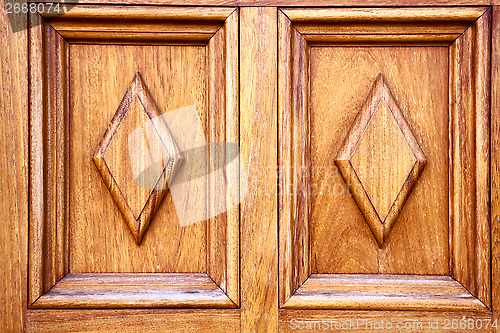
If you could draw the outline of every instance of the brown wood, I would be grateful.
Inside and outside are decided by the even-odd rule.
[[[92,159],[138,245],[139,246],[152,218],[161,204],[169,184],[173,182],[185,159],[167,125],[160,117],[161,115],[142,80],[139,73],[136,73],[130,87],[126,92],[121,102],[93,156]],[[160,164],[154,175],[145,177],[153,178],[151,184],[141,184],[151,181],[134,178],[131,165],[123,166],[123,154],[127,154],[131,149],[131,142],[128,138],[137,127],[142,129],[144,139],[155,152],[161,156]],[[156,162],[139,147],[135,147],[136,154],[141,154],[140,161],[136,155],[133,162],[145,167],[150,166],[148,172],[153,173],[150,165]],[[151,125],[152,129],[148,131],[147,125]],[[156,135],[156,140],[150,133]],[[124,153],[123,148],[128,148]]]
[[[295,309],[339,309],[362,310],[406,310],[480,312],[489,312],[488,308],[460,284],[451,277],[439,276],[380,275],[348,274],[312,274],[290,299],[284,304],[282,308]]]
[[[68,273],[68,232],[66,222],[69,216],[68,207],[68,167],[65,161],[69,151],[68,141],[68,101],[66,92],[67,86],[67,44],[50,26],[42,24],[31,30],[30,39],[30,80],[31,84],[30,93],[30,135],[31,139],[30,146],[31,151],[30,164],[30,210],[29,269],[29,303],[32,303],[58,281]],[[40,17],[36,14],[29,17],[35,24],[39,24]],[[51,48],[46,48],[42,45],[51,45]],[[44,224],[47,219],[51,224]]]
[[[169,161],[183,159],[180,148],[189,138],[173,137],[168,129],[160,130],[153,119],[162,113],[192,103],[198,110],[203,132],[208,134],[208,142],[223,139],[207,129],[208,124],[223,129],[229,140],[238,142],[237,52],[238,38],[237,11],[227,9],[195,9],[166,8],[156,19],[177,21],[185,16],[196,21],[195,17],[221,24],[207,46],[216,54],[208,54],[206,46],[177,46],[175,41],[165,40],[166,46],[109,45],[68,43],[50,23],[43,22],[34,28],[31,36],[32,62],[32,126],[32,201],[30,281],[30,303],[36,308],[168,307],[233,308],[239,301],[239,264],[238,213],[234,209],[223,219],[213,222],[201,221],[193,225],[179,225],[181,211],[176,211],[170,195],[161,205],[161,197],[183,165],[166,163],[163,176],[143,195],[123,158],[127,155],[127,141],[133,129],[151,121],[166,150]],[[106,7],[100,22],[116,22],[113,15],[123,15],[124,23],[145,16],[143,7],[129,7],[116,11]],[[54,19],[64,31],[62,20],[72,21],[74,31],[84,31],[89,8],[78,7],[69,17]],[[208,214],[208,180],[187,191],[192,196],[200,194],[199,200],[207,203],[198,214]],[[218,100],[206,92],[214,85],[226,91],[227,100]],[[91,274],[75,283],[75,275],[66,275],[70,272]],[[123,216],[135,237],[123,233]],[[150,218],[158,208],[149,232],[145,234]],[[226,65],[209,71],[220,58]],[[233,171],[231,181],[233,188],[237,175]],[[225,116],[221,118],[212,117],[221,111]],[[91,167],[92,159],[101,175]],[[33,14],[32,20],[41,20],[40,16]],[[102,91],[106,92],[108,99],[102,100]],[[107,193],[100,175],[111,193]],[[155,275],[155,273],[171,273],[175,275]],[[136,76],[131,86],[130,74]],[[123,284],[132,278],[138,281]],[[112,63],[122,63],[118,69]],[[132,241],[142,245],[132,247]],[[117,207],[110,200],[114,197]],[[108,275],[126,273],[131,275]]]
[[[0,239],[3,254],[0,260],[0,277],[5,283],[0,292],[0,300],[4,305],[0,311],[0,319],[2,330],[6,332],[23,332],[26,326],[27,280],[28,205],[29,189],[27,180],[29,161],[29,126],[28,115],[26,111],[29,107],[28,94],[28,55],[26,47],[28,40],[28,30],[23,28],[27,28],[27,16],[11,16],[12,23],[4,10],[0,10],[0,38],[2,45],[0,56],[2,63],[0,74],[0,88],[1,94],[0,101],[2,130],[0,136],[0,142],[3,147],[0,154],[0,167],[2,171],[0,186],[2,197],[0,205]],[[13,32],[9,24],[20,27],[21,31]]]
[[[427,161],[402,112],[385,82],[381,73],[377,78],[362,108],[356,117],[348,134],[336,157],[335,162],[358,206],[380,247],[383,247],[392,227],[417,181]]]
[[[490,168],[491,174],[491,216],[491,264],[492,300],[493,318],[500,320],[500,315],[498,311],[500,307],[500,204],[500,153],[499,149],[500,145],[500,113],[497,111],[500,110],[500,7],[492,7],[492,15],[491,76],[491,104],[490,108],[491,112],[491,131],[490,135],[491,141],[491,164]]]
[[[182,328],[182,332],[239,332],[239,310],[218,310],[174,309],[140,310],[136,309],[98,310],[94,309],[90,310],[35,310],[29,309],[28,314],[27,332],[45,332],[49,333],[64,332],[84,332],[88,333],[113,332],[117,333],[126,332],[179,332]]]
[[[487,10],[450,48],[450,113],[450,181],[450,247],[451,251],[450,262],[451,275],[467,289],[489,307],[491,306],[490,236],[490,213],[489,198],[490,175],[489,171],[490,139],[489,135],[490,129],[489,121],[490,79],[490,10]]]
[[[279,43],[279,61],[278,78],[280,82],[278,96],[290,96],[290,98],[279,98],[278,102],[279,114],[284,115],[278,118],[279,158],[279,182],[280,188],[279,192],[280,208],[279,220],[280,248],[280,305],[284,304],[298,287],[306,280],[310,273],[310,234],[309,225],[310,193],[308,189],[308,184],[310,176],[309,143],[309,123],[308,108],[309,88],[308,45],[301,35],[291,25],[291,21],[279,10],[278,15]]]
[[[427,332],[446,331],[445,326],[444,317],[450,321],[449,330],[451,330],[452,321],[456,321],[458,327],[460,320],[466,320],[471,319],[474,321],[479,320],[484,323],[483,329],[479,330],[475,328],[471,329],[457,329],[456,331],[461,332],[474,333],[479,331],[484,332],[496,332],[491,326],[492,320],[491,314],[485,313],[468,313],[466,314],[458,312],[424,312],[414,311],[410,312],[404,311],[363,311],[317,310],[280,310],[280,332],[307,332],[324,330],[328,333],[328,328],[333,327],[330,331],[338,330],[344,332],[350,332],[354,333],[361,332],[387,332],[402,331],[414,333],[421,332]],[[393,325],[391,329],[386,329],[389,321]],[[324,322],[328,326],[320,326],[320,322]],[[489,325],[488,329],[485,329],[487,321]],[[439,325],[435,328],[436,320]],[[430,329],[429,324],[434,325]],[[398,327],[398,323],[403,326]],[[299,329],[299,322],[301,326]]]
[[[154,308],[162,307],[171,308],[231,308],[236,306],[213,281],[208,274],[192,274],[172,273],[154,274],[117,273],[97,274],[85,273],[73,274],[69,273],[46,293],[41,296],[33,305],[32,308]]]
[[[234,198],[239,198],[239,171],[234,164],[228,164],[223,167],[225,173],[217,173],[207,181],[207,212],[211,217],[207,224],[207,257],[208,263],[207,272],[214,281],[236,305],[239,305],[240,295],[239,291],[240,281],[239,276],[240,272],[239,259],[240,244],[239,229],[239,202],[235,202]],[[239,75],[238,48],[239,39],[238,32],[238,11],[234,11],[226,20],[224,24],[215,34],[207,45],[207,75],[208,105],[207,128],[209,142],[227,142],[235,144],[239,143]],[[229,145],[221,149],[211,149],[212,161],[228,161]],[[215,210],[222,208],[226,213],[216,215]],[[213,163],[209,168],[214,168]]]
[[[278,322],[278,240],[277,219],[278,209],[276,200],[277,196],[277,143],[276,132],[271,130],[277,127],[277,8],[241,8],[240,19],[240,68],[245,69],[240,72],[241,89],[240,94],[240,134],[242,167],[246,169],[248,174],[246,196],[242,198],[241,213],[241,303],[241,332],[276,332]],[[255,209],[258,205],[261,209]]]
[[[280,175],[280,193],[297,193],[303,188],[312,188],[309,226],[300,230],[312,232],[296,237],[297,225],[303,225],[308,209],[303,209],[300,217],[289,212],[307,201],[296,195],[294,201],[281,196],[282,205],[287,209],[280,217],[281,246],[280,253],[285,259],[280,270],[285,276],[280,279],[282,308],[347,309],[398,309],[436,311],[489,311],[490,305],[486,290],[491,290],[489,256],[487,191],[489,151],[488,99],[489,93],[489,57],[488,40],[489,10],[485,8],[460,8],[435,12],[436,16],[426,13],[427,9],[378,9],[363,11],[344,9],[283,9],[291,24],[284,17],[279,24],[283,55],[280,59],[280,81],[285,83],[280,96],[281,144],[285,172]],[[447,48],[428,48],[410,47],[411,41],[401,38],[397,49],[382,47],[378,34],[389,31],[396,35],[406,34],[405,25],[418,20],[420,27],[433,28],[431,21],[450,21],[451,29],[464,29],[451,39],[450,56],[446,56]],[[365,276],[366,282],[378,287],[365,289],[340,275],[315,275],[310,273],[396,273],[412,291],[405,291],[384,287],[396,283],[391,275]],[[411,77],[417,73],[420,81],[437,76],[445,88],[449,71],[451,79],[449,83],[451,117],[465,128],[455,132],[456,124],[450,124],[450,149],[443,128],[447,128],[448,106],[445,90],[438,86],[429,94],[429,87],[436,83],[420,86]],[[352,37],[345,40],[344,45],[349,45],[366,26],[362,40],[373,46],[361,48],[336,47],[339,41],[322,37],[346,32],[341,22],[324,28],[324,24],[344,19],[353,30]],[[346,209],[345,200],[353,200],[332,191],[339,172],[327,173],[317,168],[331,165],[333,156],[337,151],[336,163],[358,207]],[[353,89],[361,80],[359,74],[378,78],[364,105],[359,95],[352,97]],[[353,219],[368,223],[381,249],[373,250],[373,243],[363,243],[359,232],[353,232]],[[310,155],[312,177],[303,184],[294,180],[292,170]],[[402,274],[421,274],[438,283],[444,283],[440,291],[419,287],[421,277]],[[293,135],[299,135],[299,142],[307,142],[307,135],[311,138],[310,152],[302,148],[297,155],[293,154]],[[454,48],[468,38],[475,38],[463,59],[454,55]],[[305,108],[307,115],[297,122],[292,104],[309,102]],[[301,34],[310,48],[288,46],[296,31]],[[300,240],[311,236],[311,254],[306,253],[299,262],[293,260],[304,253]],[[386,110],[397,131],[390,134],[389,123],[376,115]],[[438,123],[431,123],[420,115],[422,109],[441,113],[431,118]],[[448,186],[448,162],[451,169],[452,192],[449,207],[446,202]],[[293,82],[292,78],[310,74],[310,85]],[[430,202],[437,208],[427,211],[412,204],[428,205],[430,195],[438,199]],[[344,251],[330,251],[344,246],[332,245],[332,240],[348,245],[358,241],[357,247],[348,246]],[[427,71],[428,62],[418,63],[432,53],[434,60],[432,72]],[[417,179],[426,161],[432,161],[431,171],[424,170],[422,183]],[[471,104],[455,102],[458,95],[470,96]],[[293,61],[303,62],[301,74],[294,73]],[[415,240],[428,234],[437,237],[437,242]],[[473,185],[465,185],[469,173],[476,176]],[[417,191],[427,187],[428,191],[410,195],[411,190],[417,183]],[[443,25],[438,34],[448,35],[448,25]],[[388,74],[394,82],[386,84],[381,78]],[[303,97],[292,90],[297,87],[310,97]],[[393,224],[399,234],[388,237]],[[441,278],[433,278],[434,274],[449,275],[444,282]],[[478,217],[467,217],[466,211],[475,211]],[[452,227],[448,230],[448,207],[450,212]],[[436,139],[424,142],[433,131]],[[398,19],[389,19],[389,14],[399,13]],[[454,244],[471,244],[447,247],[448,239]],[[302,56],[295,54],[292,61],[289,57],[298,49]],[[420,68],[409,72],[410,63]],[[404,59],[415,55],[420,52],[419,59]],[[465,218],[471,225],[463,230]],[[468,112],[467,116],[461,115],[460,107]],[[436,228],[427,234],[422,228]],[[352,250],[359,251],[359,257],[353,257]],[[309,256],[313,256],[311,270],[308,263]],[[434,187],[436,183],[444,185],[440,190]],[[347,137],[341,146],[339,137]],[[367,266],[356,265],[356,259]],[[318,48],[317,35],[322,41]],[[457,72],[456,67],[469,73]],[[454,215],[461,222],[453,222]],[[374,26],[371,21],[382,22]],[[421,96],[414,101],[412,95]],[[399,86],[396,91],[389,86]],[[388,152],[382,147],[392,147]]]
[[[0,76],[3,142],[1,227],[3,253],[1,330],[7,332],[311,332],[328,325],[362,320],[361,327],[342,329],[348,332],[394,331],[394,327],[379,330],[376,325],[401,322],[413,325],[405,332],[497,332],[500,302],[499,264],[500,228],[498,139],[500,96],[500,17],[497,0],[371,0],[367,2],[339,0],[210,0],[200,3],[189,0],[80,0],[77,6],[63,4],[66,13],[0,15],[3,68]],[[168,141],[187,155],[176,173],[182,183],[192,175],[203,175],[180,198],[167,191],[138,188],[126,159],[129,134],[149,121],[148,115],[172,112],[195,110],[193,120],[171,126],[172,136]],[[122,122],[112,121],[137,72],[149,97],[125,101],[132,106]],[[198,120],[206,146],[185,148],[187,128]],[[382,101],[362,110],[374,81],[383,86]],[[241,145],[240,163],[221,165],[239,151],[232,145],[213,147],[222,142]],[[211,157],[201,168],[188,163],[197,154]],[[31,19],[31,29],[13,33],[9,25],[27,25]],[[190,215],[207,217],[194,224],[184,223]],[[93,156],[105,178],[114,179],[106,185],[92,161]],[[470,322],[489,324],[489,328],[470,328]],[[177,205],[196,197],[200,205]],[[152,217],[136,222],[143,211]],[[466,326],[453,329],[452,322]],[[428,326],[438,321],[439,329]]]
[[[367,1],[359,0],[206,0],[202,3],[207,6],[241,6],[252,7],[266,6],[309,7],[342,6],[346,7],[381,6],[393,7],[398,6],[404,7],[415,6],[478,6],[499,5],[498,0],[398,0],[394,1],[388,0],[371,0]],[[146,0],[140,2],[146,5],[192,5],[199,6],[201,2],[194,0]],[[137,0],[80,0],[79,3],[100,4],[137,4]],[[33,2],[46,2],[41,0],[36,0]],[[53,2],[65,2],[62,0],[56,0]]]
[[[137,6],[95,6],[79,5],[70,7],[66,5],[59,8],[66,13],[61,15],[54,11],[41,14],[65,40],[72,43],[127,44],[168,44],[205,45],[223,24],[226,18],[235,10],[229,7],[200,8],[192,7],[159,7]]]

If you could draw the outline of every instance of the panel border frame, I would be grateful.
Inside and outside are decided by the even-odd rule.
[[[67,157],[69,153],[69,93],[68,89],[69,65],[67,56],[69,43],[156,45],[200,45],[216,50],[207,54],[207,87],[214,85],[216,79],[222,82],[227,102],[223,103],[207,90],[207,108],[222,111],[227,140],[238,141],[239,89],[238,68],[238,25],[239,9],[227,7],[208,8],[204,7],[154,7],[155,11],[148,11],[148,6],[99,6],[104,12],[95,11],[95,6],[77,5],[60,16],[54,17],[53,13],[29,14],[32,26],[29,31],[28,42],[29,62],[29,122],[30,133],[29,210],[28,274],[28,308],[238,308],[239,302],[239,208],[230,210],[225,221],[209,219],[207,225],[207,233],[214,235],[207,247],[207,273],[200,274],[162,273],[140,274],[142,279],[126,289],[135,288],[135,293],[118,287],[131,277],[120,273],[82,274],[71,274],[69,266],[69,248],[68,221],[69,191],[67,179],[69,172]],[[98,29],[117,29],[115,35],[98,36],[90,34],[81,26],[82,18],[93,18]],[[158,20],[156,27],[159,31],[147,34],[150,20]],[[222,60],[221,66],[210,72],[210,64]],[[75,278],[86,278],[87,283],[74,285]],[[173,283],[158,287],[158,281],[166,279]],[[129,29],[130,24],[138,19],[147,20]],[[215,123],[214,112],[209,112],[209,124]],[[179,24],[179,19],[189,19],[192,25]],[[95,285],[108,286],[106,290],[95,290]],[[140,294],[148,302],[133,298]],[[223,264],[210,267],[213,263],[219,261]],[[214,36],[218,36],[218,42],[213,42]],[[227,202],[229,208],[235,202]],[[237,172],[230,177],[239,177]]]
[[[360,8],[280,8],[279,13],[279,53],[278,72],[280,85],[278,94],[279,146],[279,203],[280,207],[279,226],[280,233],[279,250],[279,296],[281,309],[390,310],[452,311],[491,312],[491,284],[489,200],[489,146],[484,144],[489,142],[489,103],[490,85],[489,76],[491,7],[476,7],[438,8],[434,17],[430,17],[429,8]],[[450,111],[450,151],[454,151],[456,155],[450,155],[450,171],[458,162],[473,161],[478,179],[474,186],[478,191],[476,204],[479,212],[469,224],[477,224],[472,238],[480,239],[480,245],[457,254],[458,247],[468,237],[457,212],[467,209],[468,202],[457,200],[450,203],[450,281],[446,292],[452,301],[437,307],[437,295],[426,294],[425,289],[419,288],[418,276],[406,276],[415,287],[414,295],[423,294],[427,299],[417,305],[394,304],[381,300],[371,301],[378,296],[376,290],[363,291],[364,300],[345,293],[343,302],[332,296],[343,292],[345,285],[333,283],[343,274],[311,274],[309,223],[310,159],[309,130],[309,60],[310,46],[337,46],[400,45],[421,46],[448,46],[450,50],[450,103],[462,91],[471,91],[474,97],[468,105],[472,107],[475,115],[465,126],[472,126],[475,132],[471,133],[478,148],[470,153],[459,149],[464,139],[457,130],[453,131],[453,124],[459,124],[459,114],[466,112],[454,103]],[[459,48],[464,38],[470,38],[474,41],[469,49]],[[463,73],[472,72],[466,79],[460,80],[455,73],[459,70]],[[470,56],[474,63],[468,67],[460,60]],[[481,255],[485,264],[475,266],[474,259]],[[474,267],[474,275],[470,278],[466,273],[466,267]],[[340,31],[326,27],[334,20]],[[380,40],[388,28],[391,32],[387,40]],[[465,293],[469,295],[467,303],[461,296]],[[409,26],[416,22],[422,23],[415,28]],[[430,22],[441,22],[440,25],[426,24]],[[455,177],[451,181],[461,176],[458,169]]]

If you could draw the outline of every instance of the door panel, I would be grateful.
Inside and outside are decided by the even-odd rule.
[[[280,305],[286,309],[402,310],[489,312],[491,304],[489,204],[489,32],[490,12],[489,8],[317,9],[283,8],[279,15],[279,68],[280,96],[279,109],[280,203]]]
[[[443,47],[375,47],[311,47],[311,116],[310,120],[311,150],[311,247],[312,273],[448,274],[448,115],[448,49]],[[382,249],[373,246],[374,237],[367,224],[363,215],[352,198],[339,170],[332,160],[343,146],[351,125],[364,104],[379,73],[384,73],[384,79],[404,111],[404,116],[414,135],[425,140],[417,140],[428,162],[405,203]],[[359,163],[355,168],[363,184],[373,181],[374,190],[379,191],[373,199],[388,198],[387,204],[392,204],[396,199],[391,190],[398,194],[411,169],[400,167],[396,160],[396,152],[390,144],[397,144],[402,137],[383,136],[384,125],[380,124],[375,130],[374,139],[380,138],[381,142],[370,141],[365,153],[362,146],[357,147],[352,163]],[[391,188],[383,188],[395,175],[400,170],[401,175]],[[392,149],[380,152],[383,156],[369,155],[377,149],[376,145]],[[384,160],[390,162],[388,166],[382,166]],[[427,217],[432,215],[432,224]],[[364,165],[359,162],[371,163]]]
[[[29,280],[29,303],[31,308],[233,308],[239,305],[239,261],[238,210],[226,187],[237,188],[236,174],[224,163],[230,154],[228,144],[212,150],[209,142],[238,143],[238,87],[237,72],[238,18],[236,8],[183,8],[161,7],[75,6],[61,16],[49,13],[30,15],[34,25],[30,35],[31,120],[31,202]],[[182,19],[193,23],[181,25]],[[221,171],[227,175],[221,180]]]
[[[206,1],[201,4],[176,0],[128,1],[80,0],[77,5],[61,5],[64,15],[44,8],[40,14],[32,12],[34,3],[0,16],[3,66],[0,79],[3,134],[1,232],[5,253],[0,274],[5,282],[0,332],[211,332],[420,331],[498,332],[499,285],[498,280],[498,121],[499,10],[494,1],[446,2],[408,2],[282,1]]]

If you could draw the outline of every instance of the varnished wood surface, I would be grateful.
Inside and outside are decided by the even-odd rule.
[[[109,311],[93,310],[28,310],[29,331],[35,332],[86,331],[91,332],[110,331],[136,331],[140,329],[154,331],[159,330],[176,332],[181,324],[188,331],[216,331],[222,327],[224,331],[239,331],[238,310],[126,310]],[[22,229],[27,217],[27,212],[18,206],[24,202],[19,192],[23,192],[23,175],[27,173],[22,166],[28,156],[23,154],[22,136],[12,132],[19,126],[27,126],[21,113],[15,113],[6,108],[2,117],[7,117],[6,128],[10,128],[11,135],[5,136],[2,140],[8,143],[3,161],[7,161],[6,168],[13,168],[17,171],[5,186],[5,193],[10,193],[4,197],[2,214],[4,218],[2,224],[4,243],[10,254],[2,272],[2,277],[7,277],[12,283],[4,291],[2,298],[7,304],[0,314],[5,331],[21,332],[25,302],[22,301],[27,279],[20,277],[24,274],[22,269],[23,255],[23,237],[27,237],[27,231]],[[431,320],[445,317],[459,320],[464,317],[463,313],[456,314],[444,312],[432,314],[420,312],[383,312],[379,311],[355,312],[296,310],[281,310],[280,327],[283,332],[290,331],[288,325],[290,319],[316,320],[327,319],[347,319],[355,315],[361,318],[387,320],[394,319],[415,321],[420,319]],[[3,52],[9,55],[4,63],[11,66],[2,67],[2,87],[8,82],[8,94],[3,96],[19,96],[19,100],[1,98],[0,103],[20,105],[23,109],[23,99],[27,97],[18,83],[23,82],[26,87],[28,83],[23,81],[23,69],[17,66],[28,58],[23,48],[27,43],[22,34],[15,35],[7,31],[2,37],[7,36],[8,43]],[[496,145],[498,134],[498,118],[494,111],[491,116],[492,126],[491,140],[492,154],[491,184],[492,268],[493,283],[492,300],[494,309],[498,308],[499,285],[495,278],[498,274],[499,221],[498,216],[498,173]],[[491,67],[492,71],[492,110],[498,109],[498,89],[499,81],[498,64],[500,63],[498,42],[500,17],[496,8],[493,12],[493,58]],[[480,1],[452,2],[447,0],[435,2],[419,1],[407,1],[400,3],[375,0],[369,3],[373,5],[436,5],[485,4]],[[334,4],[355,5],[366,5],[366,3],[336,1],[332,2],[317,1],[309,6]],[[467,317],[477,319],[487,319],[491,314],[476,314],[468,313]],[[1,28],[7,27],[7,18],[2,15]],[[117,330],[113,327],[117,322],[122,326]],[[295,2],[291,5],[309,4],[305,2]],[[15,179],[16,183],[13,185],[10,180]],[[219,320],[226,324],[219,326]],[[12,72],[7,68],[16,68]],[[257,1],[252,6],[263,2]],[[497,311],[493,315],[498,318]],[[13,145],[12,137],[16,138]],[[8,71],[9,75],[3,75]],[[91,1],[96,3],[100,0]]]
[[[293,23],[295,27],[311,45],[338,44],[342,45],[354,44],[417,45],[450,45],[488,8],[484,7],[456,7],[450,8],[444,7],[422,8],[415,7],[411,8],[394,7],[390,8],[287,8],[281,9]]]
[[[207,274],[200,273],[196,274],[169,273],[159,274],[116,273],[100,274],[83,273],[75,274],[70,273],[61,280],[33,304],[31,308],[162,308],[232,308],[236,306]]]
[[[372,47],[368,48],[338,47],[311,47],[311,150],[312,184],[311,205],[312,273],[369,273],[402,274],[444,274],[448,273],[448,119],[448,48],[432,47]],[[411,130],[424,152],[428,162],[394,225],[383,249],[379,249],[365,221],[334,163],[334,158],[367,96],[375,79],[379,73],[383,74],[408,123]]]
[[[450,47],[450,140],[450,247],[452,254],[450,263],[451,275],[489,307],[491,303],[490,239],[490,208],[489,197],[490,175],[489,171],[490,141],[490,106],[490,56],[490,10],[489,10]]]
[[[49,11],[41,13],[66,41],[74,43],[113,44],[160,44],[205,45],[219,28],[223,25],[225,19],[233,12],[235,8],[223,7],[159,7],[137,6],[95,6],[79,5],[70,7],[66,5],[59,8],[64,14]]]
[[[405,332],[418,333],[424,332],[429,333],[452,331],[451,326],[452,321],[458,322],[463,319],[481,320],[484,324],[492,319],[491,314],[485,313],[436,312],[402,311],[351,311],[329,310],[280,310],[280,332],[314,332],[314,323],[325,321],[328,325],[332,325],[334,329],[328,330],[316,324],[316,331],[333,332],[337,331],[342,332],[359,333],[382,332],[396,332],[401,331]],[[478,333],[477,329],[470,329],[466,328],[455,331],[466,333]],[[393,325],[393,329],[380,329],[383,321],[385,328],[390,321]],[[428,327],[430,323],[434,323],[438,320],[438,329]],[[444,329],[445,325],[444,318],[450,320],[449,329]],[[495,332],[490,325],[489,329],[478,330],[484,332],[491,333]],[[403,329],[395,327],[399,323],[403,324]],[[298,323],[302,323],[300,329]],[[405,323],[408,327],[404,328]]]
[[[71,95],[70,116],[71,140],[70,163],[70,192],[70,268],[72,272],[202,272],[206,270],[206,222],[184,226],[180,225],[171,194],[167,195],[153,218],[140,246],[134,245],[134,241],[99,174],[92,162],[92,155],[116,110],[136,71],[140,71],[142,78],[154,99],[160,113],[169,112],[188,105],[195,105],[203,127],[206,121],[205,92],[205,49],[201,47],[183,46],[159,46],[81,45],[70,46],[70,81]],[[178,137],[177,142],[182,148],[184,138]],[[122,64],[117,68],[114,63]]]
[[[399,106],[385,80],[383,75],[379,73],[370,92],[360,111],[357,115],[335,159],[336,164],[344,180],[380,247],[384,246],[391,230],[405,204],[427,161],[423,152],[413,134]]]
[[[280,299],[280,305],[284,303],[292,294],[307,278],[310,274],[310,223],[309,219],[310,205],[310,193],[309,189],[310,169],[309,100],[309,47],[304,39],[296,29],[292,27],[291,21],[280,11],[278,11],[279,54],[278,63],[278,127],[279,187],[279,213]]]
[[[40,333],[78,332],[93,333],[100,333],[105,332],[114,333],[145,332],[149,333],[158,332],[184,332],[188,333],[205,332],[223,333],[240,332],[239,321],[239,310],[195,310],[168,309],[148,310],[129,309],[107,310],[47,310],[28,310],[27,327],[27,332]]]
[[[393,275],[337,274],[312,274],[306,281],[283,306],[283,308],[295,309],[334,309],[367,310],[446,311],[469,312],[489,312],[488,308],[454,279],[448,276]]]
[[[398,0],[394,1],[388,0],[369,0],[367,1],[359,0],[269,0],[207,0],[202,3],[207,6],[271,6],[310,7],[335,6],[357,7],[368,6],[386,6],[390,7],[397,6],[450,6],[499,5],[499,0]],[[201,5],[199,1],[193,0],[146,0],[140,2],[146,5],[148,4],[155,5]],[[138,4],[138,0],[80,0],[79,3],[98,4]],[[33,2],[47,2],[44,0],[36,0]],[[62,0],[56,0],[53,2],[65,2]]]
[[[28,144],[28,55],[26,47],[28,40],[28,30],[24,30],[14,33],[10,26],[9,19],[4,10],[0,10],[0,41],[1,47],[0,56],[2,63],[0,74],[0,116],[2,127],[0,134],[0,142],[2,146],[0,153],[0,167],[2,174],[0,181],[0,189],[2,196],[0,203],[0,240],[2,248],[0,279],[5,282],[0,292],[0,300],[3,305],[0,310],[0,329],[5,332],[22,332],[25,326],[27,295],[27,268],[28,212],[28,167],[29,163]],[[12,23],[23,28],[27,28],[27,16],[14,16]]]
[[[239,197],[239,174],[238,165],[228,164],[221,167],[219,172],[213,173],[207,181],[207,211],[210,218],[207,223],[207,273],[235,304],[239,305],[240,295],[239,291],[240,279],[239,253],[240,249],[239,224],[239,202],[235,202]],[[223,26],[213,35],[206,47],[207,57],[207,97],[208,101],[207,140],[211,145],[224,142],[234,144],[239,143],[239,50],[238,9],[226,19]],[[229,153],[227,143],[223,149],[211,149],[210,153],[212,164],[208,167],[213,170],[213,166],[227,160]]]
[[[278,243],[277,216],[278,212],[277,201],[277,139],[276,135],[277,121],[277,8],[242,8],[240,14],[240,65],[243,70],[240,73],[240,131],[242,163],[247,170],[248,178],[248,186],[246,196],[242,198],[241,215],[241,304],[241,332],[277,332],[278,316]]]
[[[35,26],[30,32],[29,46],[31,53],[29,66],[30,70],[30,167],[29,185],[30,189],[30,201],[29,242],[29,300],[30,304],[68,273],[68,260],[65,259],[68,253],[68,230],[67,226],[69,189],[67,180],[68,174],[67,156],[69,151],[68,126],[67,65],[67,44],[52,27],[40,23],[40,15],[32,14],[30,18]]]
[[[493,317],[500,320],[500,314],[497,309],[500,309],[500,209],[500,111],[500,79],[500,7],[494,7],[492,11],[492,46],[491,53],[492,57],[491,62],[491,150],[491,217],[491,247],[492,251],[491,255],[491,259],[492,302],[492,307],[494,311]]]
[[[92,158],[94,163],[137,243],[139,246],[151,220],[162,202],[169,186],[175,178],[185,159],[167,125],[163,120],[146,86],[137,71],[134,77],[95,152]],[[142,133],[139,137],[134,133]]]

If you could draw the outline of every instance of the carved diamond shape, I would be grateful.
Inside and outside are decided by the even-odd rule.
[[[172,182],[177,172],[184,161],[184,157],[167,127],[139,74],[137,73],[120,104],[93,156],[93,161],[112,197],[139,246],[152,218],[162,201],[168,189],[168,184]]]
[[[426,158],[410,129],[398,105],[386,84],[381,73],[377,78],[368,97],[356,118],[335,160],[341,174],[380,247],[382,247],[387,239],[391,229],[411,192],[426,163]]]

